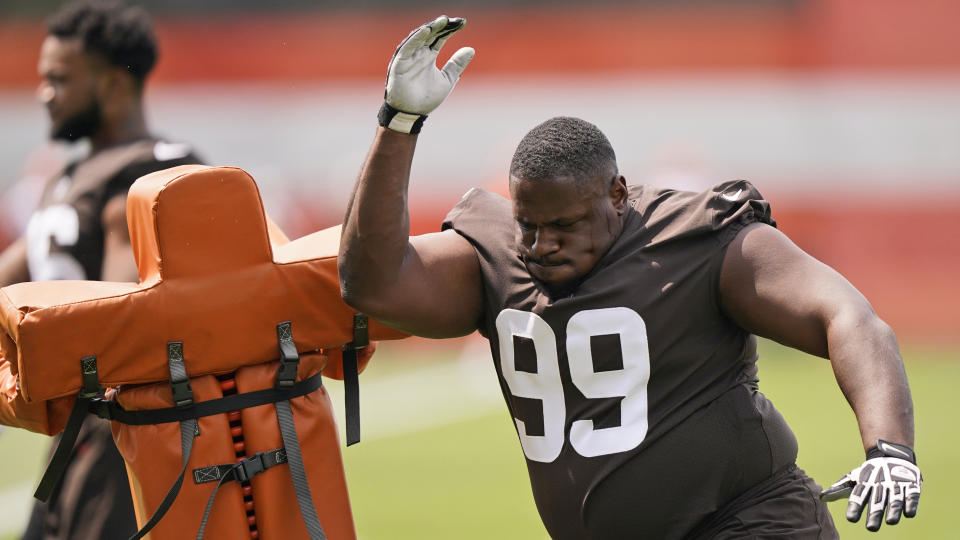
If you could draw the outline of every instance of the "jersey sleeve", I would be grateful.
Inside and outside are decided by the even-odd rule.
[[[448,214],[442,224],[442,230],[452,229],[469,241],[476,251],[486,289],[491,290],[496,289],[496,284],[511,280],[505,273],[519,271],[525,274],[526,270],[520,265],[518,270],[514,221],[510,201],[501,196],[478,188],[471,188]],[[479,333],[486,338],[490,337],[488,328],[482,324],[478,328]],[[484,310],[488,309],[486,297]]]
[[[453,229],[470,241],[478,251],[481,257],[490,249],[514,245],[513,215],[509,201],[502,196],[477,188],[471,188],[451,210],[442,223],[441,230]]]
[[[182,155],[166,155],[160,154],[154,149],[152,154],[124,165],[108,182],[103,197],[104,202],[108,201],[115,196],[126,194],[133,183],[142,176],[161,170],[183,165],[203,164],[202,160],[193,153],[187,145],[178,145],[183,147]],[[156,145],[172,145],[161,141]]]
[[[708,191],[711,202],[715,206],[714,227],[720,229],[728,227],[732,224],[738,222],[744,224],[758,222],[767,224],[776,227],[776,223],[772,216],[770,205],[755,186],[746,180],[734,180],[718,184]]]
[[[460,231],[469,230],[489,224],[492,220],[512,216],[508,201],[501,196],[478,188],[472,188],[463,195],[461,199],[447,215],[442,224],[442,230],[453,229]]]
[[[636,197],[632,204],[641,215],[652,245],[660,244],[705,235],[713,235],[718,242],[725,245],[746,225],[757,222],[776,227],[776,223],[772,216],[770,205],[755,186],[746,180],[733,180],[720,183],[703,192],[686,192],[664,189],[657,189],[644,186],[631,190],[631,195]]]

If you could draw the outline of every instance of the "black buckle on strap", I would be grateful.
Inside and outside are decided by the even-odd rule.
[[[101,394],[101,390],[98,379],[97,357],[92,355],[81,358],[81,366],[82,388],[78,395],[81,398],[92,398]]]
[[[193,470],[194,482],[197,484],[220,481],[231,481],[246,482],[258,474],[276,465],[287,463],[286,449],[282,447],[273,450],[261,452],[233,464],[214,465]]]
[[[369,324],[367,315],[360,313],[354,313],[353,330],[353,341],[349,344],[355,349],[362,349],[369,345],[369,337],[368,328]]]
[[[264,460],[264,453],[260,452],[241,461],[235,473],[237,481],[242,482],[250,481],[249,479],[267,469],[268,467]]]
[[[277,333],[281,365],[277,374],[276,387],[283,388],[292,386],[296,380],[298,367],[300,360],[292,334],[292,329],[290,320],[277,325]]]
[[[194,401],[193,394],[185,368],[182,342],[168,342],[167,347],[168,364],[170,371],[170,381],[174,402],[176,407],[186,407],[192,405]]]

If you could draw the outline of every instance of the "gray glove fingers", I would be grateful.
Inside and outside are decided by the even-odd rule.
[[[877,531],[881,526],[886,505],[887,499],[887,491],[881,484],[874,484],[872,495],[870,499],[869,509],[866,521],[866,529],[872,531]]]
[[[856,469],[847,476],[853,480],[853,475],[857,474],[855,484],[849,498],[846,514],[847,521],[857,522],[861,517],[869,502],[874,484],[874,479],[876,467],[868,462],[860,467],[858,475]]]
[[[444,76],[452,85],[456,83],[464,70],[473,58],[475,54],[475,49],[468,47],[464,47],[455,52],[443,67],[442,72]]]
[[[890,469],[891,479],[896,483],[898,488],[902,489],[901,496],[905,502],[904,507],[904,515],[907,517],[915,517],[920,495],[922,479],[922,475],[916,465],[900,460],[896,460],[899,462],[892,465]]]
[[[903,487],[899,484],[895,484],[889,489],[888,496],[887,510],[885,516],[885,523],[889,525],[897,524],[900,521],[904,505],[904,492]]]
[[[412,31],[397,48],[394,54],[394,58],[399,57],[397,56],[406,58],[410,57],[429,40],[432,33],[431,25],[424,25]]]
[[[846,519],[851,522],[856,522],[860,520],[869,494],[869,490],[864,484],[857,484],[854,488],[849,497],[849,501],[846,511]]]
[[[442,14],[441,16],[413,30],[398,46],[393,56],[395,58],[398,56],[407,57],[411,56],[419,49],[428,43],[433,41],[436,35],[448,26],[448,17]]]
[[[917,513],[920,495],[920,487],[912,484],[905,487],[905,500],[904,515],[909,518],[915,517]]]
[[[423,25],[411,31],[398,45],[395,50],[391,59],[390,64],[392,65],[393,61],[404,47],[416,34],[420,32],[424,29],[426,25]]]
[[[413,30],[396,48],[388,64],[387,73],[387,81],[389,82],[397,57],[401,55],[407,57],[411,56],[418,47],[410,44],[413,42],[420,43],[424,41],[423,33],[429,33],[429,29],[428,25],[424,25]],[[387,90],[385,87],[384,94],[384,100],[387,96]]]
[[[466,21],[462,18],[449,18],[444,27],[438,29],[429,45],[429,47],[435,51],[439,51],[447,39],[454,33],[462,29]]]

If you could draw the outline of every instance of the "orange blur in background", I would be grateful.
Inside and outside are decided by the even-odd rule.
[[[528,5],[523,7],[450,8],[451,14],[467,16],[469,26],[440,53],[443,60],[458,46],[471,45],[479,52],[451,99],[426,126],[459,114],[454,101],[473,86],[532,80],[547,94],[567,82],[590,83],[602,90],[607,80],[694,80],[709,97],[712,82],[767,75],[806,83],[865,76],[897,85],[928,81],[956,92],[942,102],[944,115],[960,115],[960,2],[949,0],[799,0],[792,2],[661,2],[601,4],[593,7]],[[779,227],[804,249],[838,270],[861,290],[902,339],[926,343],[959,343],[960,315],[960,126],[942,130],[947,155],[940,167],[898,170],[875,191],[869,166],[871,155],[858,157],[808,188],[809,173],[786,170],[766,186],[763,178],[749,178],[770,198]],[[183,14],[164,12],[154,14],[163,57],[148,87],[172,93],[199,85],[222,87],[227,94],[234,85],[262,85],[270,89],[268,99],[281,104],[285,89],[335,84],[364,85],[377,94],[390,53],[410,28],[437,15],[435,8],[421,7],[386,7],[375,10],[310,10],[269,15],[239,11]],[[29,92],[37,83],[36,58],[45,31],[37,18],[0,20],[0,95]],[[299,186],[274,214],[292,236],[337,223],[353,178],[344,178],[335,195]],[[447,210],[457,201],[449,192],[413,194],[412,232],[436,231]],[[506,178],[467,166],[451,172],[462,185],[500,186]],[[368,124],[371,138],[377,103],[364,115],[350,121]],[[484,114],[509,118],[510,112],[492,108]],[[444,127],[441,137],[457,138],[464,134]],[[505,172],[510,154],[494,156]],[[830,197],[822,187],[838,186],[839,197]],[[643,175],[634,175],[627,180],[653,181]],[[369,138],[354,150],[362,156]],[[204,140],[191,140],[203,154]],[[619,154],[632,150],[614,142]],[[14,180],[7,171],[0,184]],[[862,105],[854,93],[849,104]],[[473,128],[468,124],[458,126],[463,133]],[[9,171],[20,164],[1,163]],[[559,109],[553,114],[578,114]]]

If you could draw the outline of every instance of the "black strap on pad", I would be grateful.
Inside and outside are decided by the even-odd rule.
[[[311,393],[322,387],[321,373],[319,372],[313,376],[298,382],[286,389],[268,388],[211,400],[196,402],[192,406],[142,410],[126,410],[114,401],[95,399],[90,403],[90,411],[99,417],[129,425],[146,425],[180,421],[191,418],[199,418],[262,405],[290,399]]]
[[[195,469],[192,471],[195,484],[224,481],[232,481],[245,482],[254,476],[276,465],[287,463],[286,449],[282,447],[273,450],[257,453],[238,462],[208,466]]]
[[[369,345],[368,326],[368,317],[361,313],[355,313],[353,324],[353,341],[343,346],[343,365],[346,435],[347,446],[360,442],[359,384],[359,373],[358,350]]]
[[[78,395],[56,449],[34,493],[34,497],[43,502],[48,502],[54,490],[58,486],[68,464],[91,400],[101,394],[102,390],[99,385],[96,356],[86,356],[80,360],[82,383],[82,389]]]
[[[146,524],[129,539],[132,540],[137,540],[144,537],[162,518],[176,499],[182,486],[188,463],[193,447],[193,441],[197,434],[197,428],[198,420],[193,418],[180,422],[182,467],[176,479]]]
[[[260,452],[235,463],[209,466],[193,470],[194,482],[198,484],[216,481],[217,483],[207,502],[199,530],[196,538],[199,540],[203,538],[205,530],[213,504],[221,486],[227,481],[247,482],[254,476],[274,466],[287,462],[286,449],[282,447],[277,449],[265,452]]]
[[[162,518],[176,499],[182,486],[188,463],[192,451],[194,438],[199,435],[197,417],[180,420],[182,466],[178,476],[146,524],[129,539],[137,540],[145,536]],[[187,409],[194,405],[192,392],[184,363],[183,342],[176,341],[167,343],[168,366],[170,373],[170,381],[175,408]]]
[[[274,404],[291,478],[303,520],[311,540],[327,540],[317,515],[304,468],[292,410],[289,399]],[[288,321],[277,325],[278,342],[281,355],[281,366],[278,371],[276,385],[276,389],[286,389],[294,386],[300,360],[292,334],[291,323]]]

